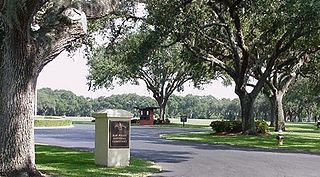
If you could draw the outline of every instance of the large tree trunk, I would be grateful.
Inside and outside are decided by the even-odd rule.
[[[160,116],[159,114],[160,118],[159,116],[161,122],[164,122],[165,120],[166,106],[170,95],[162,96],[157,96],[157,94],[153,94],[155,95],[153,96],[156,100],[160,110]]]
[[[165,119],[165,111],[166,105],[161,104],[160,106],[159,104],[160,112],[160,121],[163,121],[164,123]]]
[[[250,97],[251,96],[245,93],[241,93],[239,94],[238,95],[240,100],[241,108],[241,113],[242,125],[243,133],[246,134],[255,135],[256,133],[256,128],[254,118],[254,112],[253,105],[255,100]]]
[[[283,130],[284,132],[285,128],[285,123],[283,107],[282,100],[283,100],[284,92],[280,91],[275,91],[277,92],[274,92],[273,102],[274,102],[276,118],[275,121],[275,131]]]
[[[18,177],[21,176],[42,176],[35,168],[34,135],[33,124],[34,102],[36,81],[39,73],[43,67],[73,43],[81,39],[86,32],[86,18],[82,11],[72,8],[74,1],[61,1],[51,4],[48,7],[52,5],[56,6],[48,9],[42,16],[43,20],[39,29],[31,29],[31,24],[34,20],[34,16],[47,1],[40,0],[36,1],[32,0],[8,0],[4,1],[0,1],[0,17],[1,21],[0,36],[1,43],[0,54],[0,123],[0,176]],[[80,2],[85,3],[82,7],[91,6],[86,11],[92,19],[102,17],[108,14],[115,1],[99,0],[94,2]]]
[[[275,127],[275,118],[276,120],[275,116],[276,118],[275,108],[275,104],[272,100],[270,103],[271,103],[270,118],[270,127]]]
[[[35,64],[33,58],[30,56],[29,47],[25,42],[27,32],[16,31],[11,29],[6,32],[6,36],[4,44],[4,54],[1,63],[0,78],[1,82],[0,87],[0,135],[0,175],[17,177],[22,176],[41,176],[36,170],[35,165],[34,134],[33,124],[34,102],[36,79]]]
[[[269,114],[270,123],[270,127],[275,127],[275,121],[276,113],[275,111],[276,107],[275,102],[272,96],[271,95],[266,97],[268,98],[270,105],[271,108]]]

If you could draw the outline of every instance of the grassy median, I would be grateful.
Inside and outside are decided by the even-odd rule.
[[[245,135],[216,135],[211,131],[202,132],[194,133],[184,133],[170,134],[162,135],[162,137],[167,139],[184,140],[191,140],[204,142],[218,144],[227,144],[234,145],[249,146],[267,148],[274,148],[287,149],[299,151],[315,152],[320,153],[320,130],[317,130],[314,123],[287,123],[287,130],[284,134],[284,144],[281,146],[277,145],[276,137],[276,133],[272,132],[268,135],[253,136]]]
[[[106,176],[115,177],[141,177],[146,176],[153,173],[159,172],[160,168],[153,163],[136,157],[131,157],[130,166],[126,167],[112,168],[108,168],[95,165],[94,160],[94,153],[91,151],[87,151],[75,149],[58,147],[54,146],[40,145],[36,145],[36,163],[37,167],[40,171],[55,177],[102,177]]]

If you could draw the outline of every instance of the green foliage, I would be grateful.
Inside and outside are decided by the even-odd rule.
[[[191,118],[215,119],[235,119],[239,114],[240,110],[239,99],[227,99],[223,98],[219,100],[212,96],[203,96],[187,95],[183,97],[173,95],[168,102],[168,106],[167,110],[169,117],[179,117],[185,115]]]
[[[97,49],[97,50],[89,61],[90,70],[90,74],[88,77],[90,84],[94,89],[103,87],[112,88],[115,83],[121,85],[128,82],[132,84],[138,84],[142,80],[146,85],[148,90],[151,91],[161,110],[165,110],[167,101],[174,91],[183,91],[183,84],[191,80],[196,87],[203,83],[207,83],[214,77],[211,70],[211,65],[208,63],[204,63],[190,58],[186,55],[183,55],[184,47],[180,43],[170,44],[173,42],[169,39],[161,41],[157,37],[153,32],[146,30],[148,31],[133,32],[129,34],[120,42],[111,49],[109,50],[102,47]],[[164,114],[160,114],[161,119],[164,119]],[[161,47],[156,45],[164,45]]]
[[[139,158],[133,157],[130,158],[130,164],[128,167],[120,168],[109,168],[95,165],[94,158],[94,153],[91,151],[87,151],[75,149],[43,145],[36,145],[36,161],[37,169],[44,171],[51,176],[85,177],[100,177],[104,176],[123,177],[138,177],[145,176],[149,175],[153,173],[159,172],[159,167],[155,165],[151,162]]]
[[[208,128],[208,125],[201,125],[186,123],[185,123],[184,127],[183,125],[180,121],[179,123],[175,123],[163,124],[154,125],[154,127],[169,128]]]
[[[52,90],[48,88],[38,89],[38,103],[37,107],[38,111],[38,115],[50,115],[61,116],[65,115],[70,116],[91,116],[91,112],[96,112],[107,108],[112,109],[123,109],[131,112],[136,114],[136,110],[132,107],[139,106],[152,106],[157,104],[151,97],[141,96],[134,94],[113,95],[109,97],[101,97],[94,99],[89,98],[85,98],[82,96],[77,96],[73,93],[69,91],[63,90]]]
[[[194,56],[205,61],[211,61],[214,69],[221,71],[234,81],[236,92],[242,100],[249,100],[253,103],[264,85],[268,76],[276,75],[278,71],[289,73],[291,75],[295,65],[303,57],[312,55],[312,53],[319,50],[320,38],[320,12],[319,14],[320,1],[308,0],[284,1],[262,0],[255,1],[251,0],[247,1],[183,1],[176,0],[159,2],[155,0],[151,0],[146,3],[152,25],[155,26],[155,31],[165,32],[173,39],[183,43]],[[247,120],[242,123],[250,122],[245,128],[249,130],[253,123],[253,117],[242,117]],[[249,84],[253,89],[247,89]],[[249,109],[241,109],[245,111]]]
[[[237,120],[231,121],[226,121],[223,120],[219,121],[212,121],[210,125],[215,132],[218,133],[238,133],[242,132],[242,125],[241,121]],[[265,134],[269,132],[269,128],[267,123],[265,121],[261,120],[257,120],[256,122],[255,120],[256,128],[256,132],[259,134]]]
[[[265,134],[269,132],[269,127],[267,123],[263,120],[256,120],[255,122],[256,128],[256,132],[259,134]]]
[[[215,132],[220,133],[224,132],[231,133],[239,133],[243,130],[242,129],[241,121],[236,120],[234,121],[227,121],[221,120],[223,121],[212,121],[210,125]]]
[[[319,79],[320,77],[316,77],[317,73],[315,71],[314,74],[310,77],[305,78],[301,77],[299,77],[293,85],[292,85],[284,98],[284,110],[290,121],[295,122],[299,121],[300,122],[305,118],[307,118],[309,122],[310,121],[314,121],[315,117],[319,117],[320,115],[320,110]]]
[[[72,125],[72,120],[64,119],[35,119],[34,122],[34,126],[37,127],[47,127],[64,126],[68,126]]]
[[[173,1],[173,3],[166,1],[171,6],[162,7],[158,9],[159,2],[147,1],[143,3],[148,15],[142,18],[136,17],[134,13],[127,12],[133,16],[127,14],[119,13],[118,18],[122,23],[117,26],[110,26],[111,31],[122,26],[126,26],[126,19],[135,18],[140,22],[134,29],[119,30],[117,34],[110,34],[115,37],[118,36],[117,40],[111,40],[109,44],[95,48],[92,56],[89,61],[90,71],[88,78],[90,86],[94,89],[104,87],[109,88],[113,88],[114,84],[122,84],[126,83],[137,84],[141,81],[145,82],[149,91],[151,91],[161,110],[160,118],[164,120],[164,114],[167,101],[174,91],[183,91],[183,84],[190,81],[196,86],[200,86],[201,84],[211,82],[209,81],[217,76],[212,67],[211,62],[204,62],[200,61],[188,51],[182,43],[169,36],[170,30],[156,25],[180,13],[178,9],[181,4],[179,1]],[[162,15],[159,20],[152,15],[159,15],[157,9]],[[168,15],[162,11],[173,12]],[[117,35],[123,33],[119,36]]]
[[[76,116],[90,116],[92,112],[94,112],[109,108],[110,109],[123,109],[133,113],[135,117],[138,117],[138,112],[132,107],[138,106],[142,107],[153,106],[157,104],[151,97],[141,96],[134,94],[113,95],[108,97],[101,97],[93,99],[89,98],[85,98],[81,96],[77,96],[70,91],[60,90],[52,90],[48,88],[45,88],[38,90],[38,115],[61,116],[65,115]],[[218,99],[212,96],[193,96],[195,95],[179,96],[174,95],[170,97],[166,111],[166,116],[170,118],[176,118],[185,115],[192,119],[194,118],[207,119],[221,119],[232,120],[236,119],[240,111],[239,99]],[[255,105],[257,108],[255,113],[259,119],[268,120],[268,111],[265,100],[259,98]],[[159,115],[159,110],[156,110],[156,114]],[[265,108],[263,109],[257,109],[259,108]]]
[[[38,115],[45,115],[76,116],[80,115],[83,116],[88,116],[91,114],[91,110],[90,99],[75,95],[75,94],[70,91],[62,90],[52,90],[49,88],[43,88],[39,90],[38,91],[38,106],[37,104]]]

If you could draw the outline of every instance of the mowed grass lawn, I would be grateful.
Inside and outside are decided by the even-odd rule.
[[[199,125],[189,124],[185,124],[184,127],[182,123],[171,123],[169,124],[163,124],[153,125],[153,127],[162,128],[209,128],[207,129],[212,128],[208,126],[210,125]]]
[[[186,140],[192,140],[206,142],[211,143],[226,144],[233,145],[250,146],[266,148],[271,148],[288,149],[292,150],[301,151],[315,152],[320,153],[320,130],[317,130],[314,123],[286,123],[286,132],[284,132],[284,145],[281,146],[277,145],[276,133],[272,132],[268,135],[253,136],[245,135],[224,135],[226,136],[218,135],[214,135],[212,131],[201,132],[195,133],[186,133],[170,134],[162,135],[162,137],[167,139]]]
[[[87,151],[75,149],[58,147],[54,146],[40,145],[36,145],[36,165],[39,170],[54,177],[103,177],[107,176],[114,177],[141,177],[146,176],[153,173],[159,172],[160,168],[150,161],[146,161],[135,157],[131,157],[130,166],[126,167],[112,168],[108,168],[100,166],[95,165],[94,158],[94,153],[91,151]]]

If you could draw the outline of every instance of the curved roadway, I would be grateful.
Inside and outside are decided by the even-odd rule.
[[[162,172],[152,175],[159,177],[165,176],[176,177],[320,177],[320,154],[280,152],[281,151],[255,148],[248,148],[224,145],[217,145],[188,141],[183,141],[167,140],[159,138],[160,134],[179,132],[198,131],[200,129],[159,128],[145,127],[140,127],[132,126],[131,133],[131,154],[140,157],[154,161],[162,167]],[[36,143],[41,143],[61,146],[66,147],[73,147],[87,149],[94,149],[94,125],[76,125],[72,128],[52,129],[41,129],[35,130]]]

